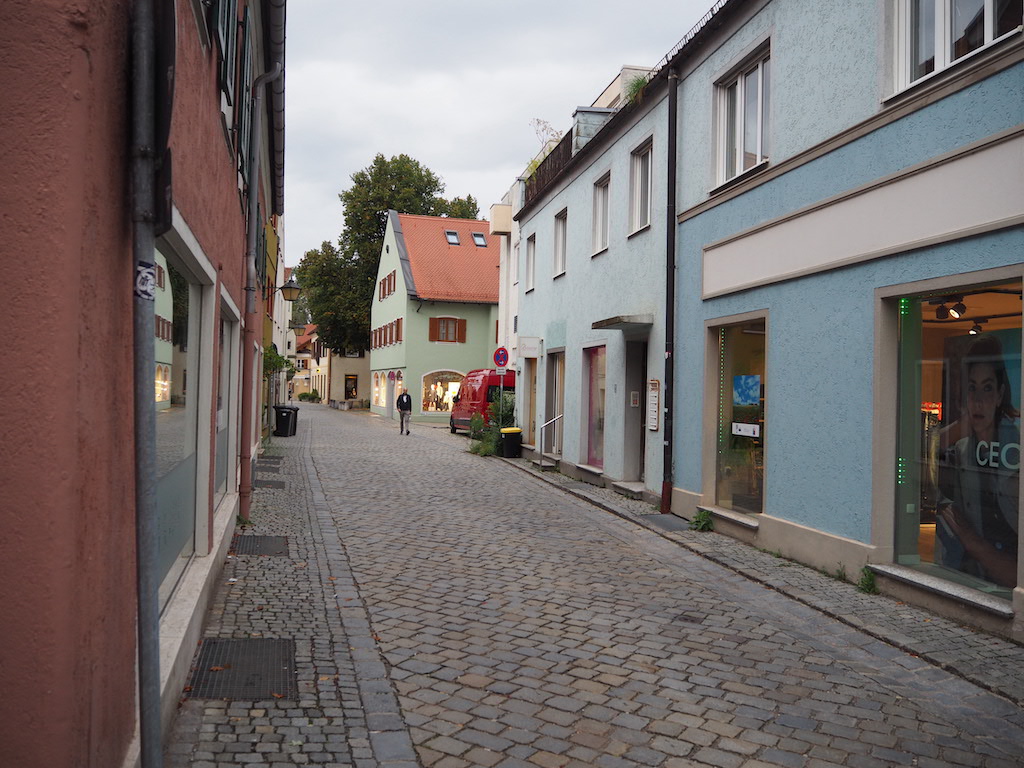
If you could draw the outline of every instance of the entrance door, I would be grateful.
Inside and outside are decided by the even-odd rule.
[[[763,453],[765,421],[765,324],[762,319],[751,322],[719,328],[718,414],[716,484],[716,503],[723,507],[749,513],[760,513],[763,509]]]
[[[603,468],[604,442],[606,371],[606,347],[600,346],[585,350],[588,373],[587,453],[587,464],[594,467]]]
[[[548,354],[546,410],[545,423],[564,413],[564,397],[565,365],[564,352],[557,352]],[[547,427],[543,435],[545,451],[556,455],[561,455],[562,449],[563,417]]]
[[[394,419],[395,401],[396,397],[394,379],[390,376],[386,376],[386,401],[385,405],[386,409],[386,415],[389,420]]]
[[[647,368],[647,341],[627,341],[625,350],[626,354],[624,397],[623,405],[624,409],[623,453],[624,459],[624,468],[623,479],[629,481],[644,480],[647,429],[644,418],[644,404],[646,392]]]
[[[524,442],[529,445],[535,445],[536,427],[537,362],[536,358],[524,358],[524,373],[525,383],[524,404],[526,412],[524,416],[524,423],[525,427]]]

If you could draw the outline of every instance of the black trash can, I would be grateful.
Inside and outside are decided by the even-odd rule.
[[[522,429],[513,427],[501,429],[502,456],[505,458],[520,458],[521,454],[522,436]]]
[[[276,419],[274,434],[276,436],[294,436],[296,432],[298,406],[275,405]]]

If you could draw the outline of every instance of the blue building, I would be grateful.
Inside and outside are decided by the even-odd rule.
[[[1021,0],[856,0],[830,4],[801,0],[722,0],[652,73],[639,109],[621,110],[610,120],[621,155],[629,152],[630,125],[663,120],[667,160],[654,166],[655,205],[676,211],[674,242],[661,257],[675,278],[663,295],[674,310],[666,334],[667,456],[664,506],[687,518],[703,508],[712,514],[717,530],[814,566],[855,576],[868,566],[883,590],[997,633],[1024,639],[1024,569],[1020,520],[1021,299],[1024,259],[1024,41]],[[661,268],[637,263],[636,283],[656,283]],[[589,143],[604,147],[601,131]]]

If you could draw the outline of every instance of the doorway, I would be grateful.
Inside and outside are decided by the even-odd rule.
[[[646,341],[627,341],[625,347],[626,364],[625,364],[623,450],[624,462],[623,479],[627,481],[643,481],[645,477],[645,460],[647,432],[643,407],[646,391],[648,346]]]
[[[564,351],[559,351],[548,354],[546,388],[545,423],[564,413],[565,360]],[[546,452],[560,456],[562,452],[563,417],[552,423],[547,427],[542,437]]]

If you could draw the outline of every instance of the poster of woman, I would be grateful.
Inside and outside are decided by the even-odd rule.
[[[1020,330],[949,339],[948,348],[947,408],[951,421],[943,430],[941,446],[940,489],[937,522],[936,561],[945,566],[1005,587],[1016,586],[1019,517],[1020,415]]]

